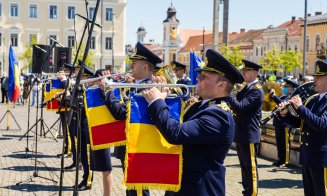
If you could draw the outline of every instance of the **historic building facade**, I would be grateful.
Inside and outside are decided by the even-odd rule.
[[[27,62],[20,58],[26,49],[25,45],[30,44],[32,39],[36,39],[38,44],[51,44],[50,36],[58,41],[67,47],[76,47],[75,41],[80,42],[83,30],[86,20],[74,14],[79,14],[90,19],[94,16],[96,0],[89,0],[88,9],[86,14],[85,1],[81,0],[68,1],[60,0],[38,0],[34,1],[18,0],[14,1],[4,0],[0,0],[0,54],[0,60],[2,67],[1,72],[7,71],[8,67],[7,61],[8,57],[8,51],[9,43],[11,42],[15,53],[19,61],[19,67],[26,66]],[[110,69],[115,72],[123,72],[125,67],[124,63],[125,55],[125,33],[126,29],[125,25],[126,17],[126,0],[102,0],[100,5],[95,23],[102,25],[102,28],[95,26],[90,44],[90,50],[94,55],[94,61],[95,69],[102,68]],[[86,45],[87,34],[82,42]],[[74,28],[74,17],[76,24]]]
[[[326,49],[327,43],[327,13],[323,14],[320,12],[316,12],[314,16],[311,16],[307,17],[308,23],[307,21],[307,25],[306,48],[306,70],[307,74],[311,74],[314,73],[315,68],[315,64],[317,60],[323,60],[327,61],[326,57],[327,53]],[[301,46],[303,46],[303,43],[304,39],[302,38]],[[305,25],[301,25],[302,29],[302,33],[304,31],[303,26]]]

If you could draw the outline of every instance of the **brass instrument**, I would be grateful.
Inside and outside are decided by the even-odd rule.
[[[270,90],[273,89],[274,89],[277,96],[281,96],[282,92],[282,89],[279,83],[274,81],[269,81],[264,84],[263,84],[262,88],[264,92],[264,99],[262,105],[262,110],[265,111],[270,111],[274,110],[277,106],[277,105],[271,97],[269,93]]]
[[[163,76],[166,80],[168,84],[176,84],[176,81],[169,71],[167,64],[166,66],[164,66],[155,71],[153,75],[158,76]],[[181,89],[175,87],[171,89],[173,90],[172,91],[177,94],[180,95],[184,94],[183,93]]]
[[[129,72],[125,72],[127,73],[122,73],[107,75],[102,76],[94,78],[91,78],[83,80],[80,81],[80,84],[83,84],[97,81],[102,79],[111,78],[117,76],[126,75],[131,73]]]

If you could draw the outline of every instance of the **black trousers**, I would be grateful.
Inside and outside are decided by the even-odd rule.
[[[327,168],[319,167],[302,166],[302,175],[303,179],[304,191],[305,196],[324,196],[326,195],[325,188],[327,184],[326,185],[327,173]]]
[[[276,143],[278,155],[279,162],[282,163],[288,164],[289,163],[290,151],[290,131],[291,129],[282,124],[279,124],[279,123],[275,125],[275,131]]]
[[[4,101],[8,102],[8,95],[6,90],[4,89],[6,88],[1,88],[2,99],[1,102],[4,103]]]
[[[244,191],[242,193],[247,196],[250,195],[257,195],[258,193],[258,183],[259,179],[258,178],[257,161],[256,154],[257,156],[258,148],[259,144],[258,143],[252,144],[254,143],[237,143],[236,145],[238,157],[240,162],[242,177],[242,183]]]

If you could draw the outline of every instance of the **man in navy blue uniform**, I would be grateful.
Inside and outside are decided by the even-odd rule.
[[[314,75],[314,90],[319,93],[305,100],[304,106],[301,99],[298,95],[293,97],[289,101],[296,110],[298,117],[296,117],[290,114],[287,109],[283,110],[280,114],[282,116],[294,127],[300,127],[301,136],[300,157],[300,162],[302,165],[302,171],[304,190],[304,195],[326,195],[327,180],[327,84],[327,63],[321,61],[317,61],[316,66],[316,71]],[[278,106],[284,107],[287,102],[283,102]]]
[[[168,92],[160,92],[158,88],[151,88],[142,92],[149,104],[148,111],[157,128],[169,143],[183,145],[183,171],[181,185],[181,189],[177,192],[169,192],[165,195],[191,195],[195,196],[212,195],[225,195],[225,168],[223,164],[233,139],[235,129],[233,116],[226,102],[227,98],[233,89],[233,84],[238,83],[242,83],[244,79],[238,70],[228,61],[216,51],[209,49],[206,54],[208,61],[207,65],[195,71],[201,72],[197,78],[198,82],[197,94],[203,98],[203,101],[193,104],[186,112],[183,118],[183,124],[175,120],[170,116],[168,108],[164,100],[167,96]]]
[[[275,117],[273,121],[273,124],[275,128],[275,135],[277,150],[278,159],[277,161],[273,163],[273,165],[278,167],[283,166],[288,166],[290,154],[290,132],[292,131],[292,127],[285,122],[281,119],[277,117]],[[283,96],[279,97],[276,95],[274,89],[271,89],[269,93],[270,93],[271,98],[273,99],[276,104],[280,104],[283,101],[288,101],[291,95],[294,91],[297,88],[298,84],[290,80],[284,79],[285,85],[284,83],[283,90]]]
[[[258,180],[257,161],[256,156],[258,149],[260,141],[260,128],[259,123],[261,119],[262,115],[261,109],[264,95],[262,88],[259,81],[257,79],[258,71],[262,66],[247,60],[243,60],[244,66],[242,70],[242,74],[245,79],[246,85],[238,94],[237,92],[236,98],[232,96],[228,100],[235,114],[235,120],[236,128],[234,140],[236,144],[237,152],[241,167],[242,177],[242,183],[244,190],[242,195],[257,195],[258,191]]]
[[[138,84],[151,82],[152,78],[153,71],[155,67],[155,65],[162,62],[162,60],[143,45],[139,41],[136,45],[136,53],[132,56],[130,58],[132,61],[131,67],[132,71],[132,76],[134,83],[138,83]],[[121,103],[120,99],[116,98],[113,91],[109,91],[105,96],[106,104],[109,110],[113,116],[116,120],[125,120],[127,115],[127,110],[126,103]],[[122,146],[120,147],[116,147],[115,150],[116,155],[120,160],[122,164],[123,168],[125,168],[124,162],[125,160],[126,146]],[[136,196],[137,192],[134,190],[127,190],[126,193],[127,196]],[[143,195],[150,195],[148,190],[143,190]],[[131,91],[139,91],[143,89],[131,89]],[[103,89],[105,86],[98,86]]]
[[[190,78],[186,76],[186,67],[187,65],[181,63],[176,61],[173,61],[173,65],[175,65],[174,69],[177,80],[176,83],[179,84],[191,85],[192,84]]]

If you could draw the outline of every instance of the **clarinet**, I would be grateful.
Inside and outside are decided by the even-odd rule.
[[[41,104],[40,105],[41,108],[44,107],[49,103],[53,101],[63,95],[64,91],[61,92],[57,94],[53,97],[50,99],[46,101]]]

